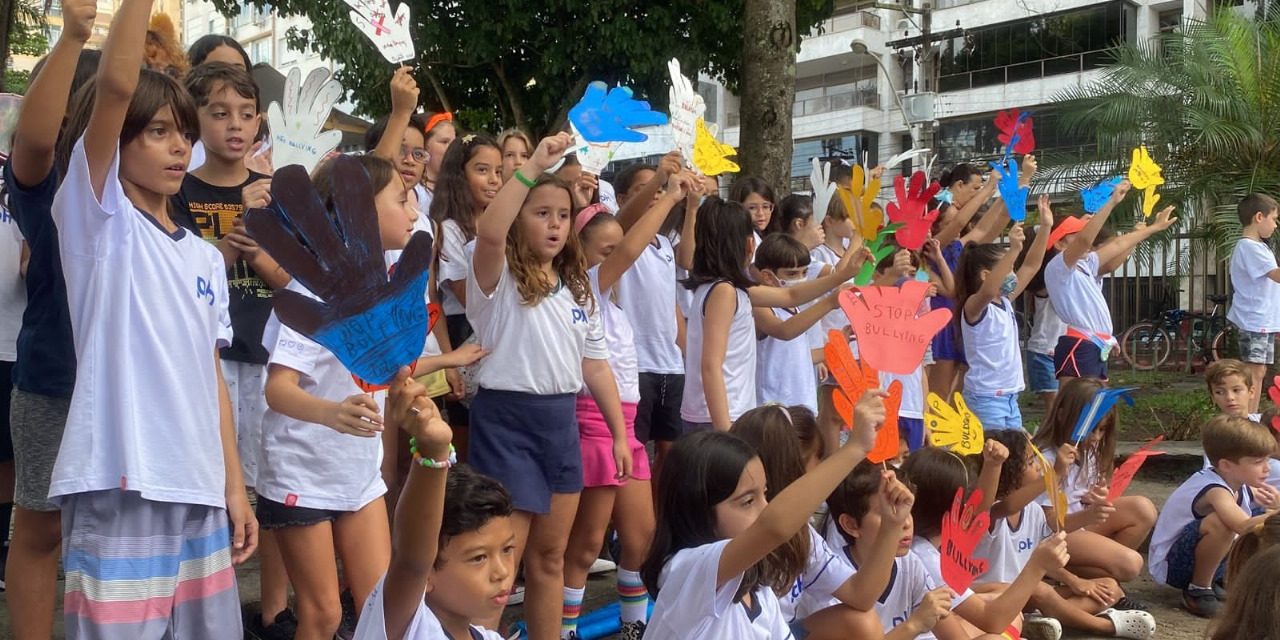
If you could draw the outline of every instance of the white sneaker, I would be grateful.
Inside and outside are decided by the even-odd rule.
[[[1115,637],[1126,638],[1137,640],[1148,640],[1154,637],[1156,628],[1156,623],[1152,615],[1145,611],[1107,609],[1096,615],[1110,619],[1116,630]]]
[[[616,563],[602,558],[597,558],[589,568],[589,575],[592,575],[614,571],[617,569]]]
[[[1026,613],[1024,616],[1022,638],[1029,640],[1060,640],[1062,633],[1061,623],[1055,618],[1047,617],[1032,613]]]

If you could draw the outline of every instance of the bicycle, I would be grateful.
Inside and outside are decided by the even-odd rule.
[[[1121,354],[1134,369],[1144,371],[1153,370],[1165,364],[1176,345],[1175,338],[1189,346],[1189,357],[1197,357],[1207,364],[1220,359],[1236,357],[1238,349],[1234,327],[1226,318],[1226,304],[1229,297],[1221,295],[1210,295],[1206,298],[1214,305],[1210,312],[1190,312],[1180,309],[1166,309],[1159,312],[1155,318],[1134,324],[1125,331],[1120,340]]]

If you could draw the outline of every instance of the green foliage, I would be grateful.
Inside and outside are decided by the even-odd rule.
[[[1194,440],[1198,438],[1200,426],[1216,412],[1202,377],[1178,373],[1155,371],[1146,372],[1119,370],[1112,374],[1110,382],[1113,387],[1137,386],[1134,408],[1120,403],[1117,408],[1122,440],[1142,441],[1164,434],[1168,440]]]
[[[1221,9],[1206,21],[1187,20],[1180,31],[1114,47],[1109,53],[1112,60],[1095,83],[1067,90],[1056,98],[1064,126],[1069,130],[1096,138],[1098,155],[1088,163],[1047,170],[1049,180],[1058,179],[1067,190],[1077,190],[1098,180],[1127,171],[1131,149],[1144,143],[1163,168],[1167,183],[1160,188],[1161,204],[1178,204],[1181,227],[1189,231],[1199,250],[1213,250],[1221,261],[1228,258],[1240,231],[1234,208],[1239,199],[1250,192],[1280,193],[1280,64],[1280,10],[1252,19]],[[1135,198],[1131,197],[1120,218],[1132,218]]]
[[[668,92],[667,60],[678,57],[687,76],[704,70],[735,88],[740,76],[742,0],[673,0],[657,3],[632,0],[568,0],[460,2],[443,3],[409,0],[413,39],[419,56],[414,66],[425,108],[466,110],[468,125],[494,130],[519,125],[539,136],[562,125],[567,112],[591,80],[626,83],[658,109],[665,109]],[[346,4],[332,0],[250,0],[254,5],[271,7],[285,15],[301,14],[312,20],[312,29],[290,31],[289,43],[319,53],[344,65],[337,77],[364,114],[376,117],[389,112],[388,84],[393,68],[350,22]],[[806,34],[833,10],[832,0],[799,0],[798,5],[800,35]],[[241,5],[231,0],[213,0],[222,12],[233,16]]]

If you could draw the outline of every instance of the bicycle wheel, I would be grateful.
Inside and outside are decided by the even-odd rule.
[[[1213,361],[1224,359],[1234,359],[1239,357],[1239,345],[1235,326],[1228,323],[1214,336],[1209,353]]]
[[[1134,369],[1145,371],[1156,369],[1165,363],[1171,353],[1172,341],[1166,331],[1150,322],[1142,322],[1132,326],[1123,334],[1121,342],[1121,353]]]

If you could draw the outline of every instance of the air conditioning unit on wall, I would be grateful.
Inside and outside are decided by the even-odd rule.
[[[921,92],[902,97],[902,106],[906,121],[911,124],[916,124],[933,121],[935,117],[935,102],[936,94],[932,92]]]

